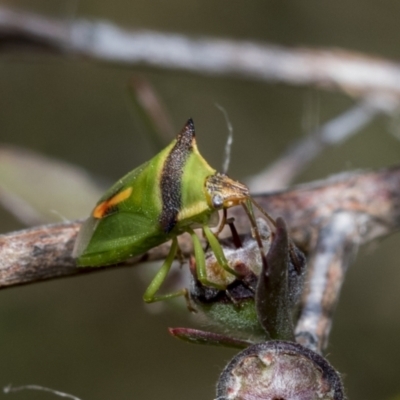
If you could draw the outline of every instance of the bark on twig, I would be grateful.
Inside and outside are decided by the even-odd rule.
[[[316,247],[320,232],[330,222],[333,215],[339,211],[347,211],[358,216],[359,236],[358,240],[361,245],[399,230],[400,224],[400,166],[396,166],[382,170],[368,172],[363,171],[343,173],[322,181],[301,185],[288,190],[253,197],[269,213],[275,217],[282,216],[286,222],[290,230],[291,237],[306,254],[310,254]],[[236,223],[238,227],[246,226],[246,218],[238,209],[233,209],[231,213],[236,219]]]
[[[70,276],[104,270],[110,267],[94,268],[77,268],[75,261],[72,257],[72,251],[81,222],[74,221],[55,224],[45,225],[14,232],[0,236],[0,289],[17,285],[32,283],[44,280]],[[122,267],[135,265],[143,261],[160,260],[167,256],[169,249],[169,244],[164,244],[139,257],[134,258],[118,265]],[[188,244],[183,241],[182,246],[185,250]]]
[[[0,286],[4,287],[33,282],[56,277],[66,276],[77,271],[75,267],[75,263],[71,256],[72,249],[74,244],[75,238],[80,226],[79,222],[72,222],[53,225],[41,226],[11,233],[0,236],[0,251],[1,255],[0,268]]]
[[[400,65],[394,62],[349,51],[326,49],[286,48],[269,44],[263,44],[247,41],[237,41],[209,38],[190,38],[184,35],[163,33],[152,31],[138,31],[123,29],[107,21],[91,21],[80,19],[66,21],[27,12],[13,10],[3,6],[0,10],[0,38],[4,44],[17,42],[28,46],[36,45],[59,53],[80,55],[104,62],[131,65],[145,65],[215,75],[229,75],[271,82],[282,82],[294,85],[314,85],[347,92],[353,95],[364,95],[376,92],[383,92],[400,96]]]

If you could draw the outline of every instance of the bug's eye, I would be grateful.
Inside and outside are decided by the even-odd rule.
[[[219,194],[212,196],[212,203],[214,208],[218,209],[222,208],[223,204],[223,198]]]

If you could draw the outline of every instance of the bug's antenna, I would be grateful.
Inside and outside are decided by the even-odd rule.
[[[272,231],[274,231],[276,227],[276,223],[274,219],[255,201],[251,196],[250,199],[251,201],[255,206],[266,218],[267,222],[270,226],[272,229]]]
[[[215,105],[223,114],[225,118],[228,130],[228,136],[227,141],[225,147],[225,153],[223,165],[222,169],[222,173],[225,174],[228,172],[229,165],[230,163],[231,153],[231,149],[233,141],[233,127],[231,123],[227,112],[224,107],[216,103]]]

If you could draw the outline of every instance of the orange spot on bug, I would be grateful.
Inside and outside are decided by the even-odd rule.
[[[100,219],[101,218],[105,215],[108,208],[108,201],[105,201],[100,204],[94,209],[92,214],[94,218]]]
[[[132,187],[128,187],[128,188],[118,193],[109,199],[97,205],[92,214],[94,218],[100,219],[104,217],[107,213],[110,208],[117,205],[128,198],[129,198],[132,192]]]

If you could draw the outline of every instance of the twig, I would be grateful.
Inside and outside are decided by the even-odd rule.
[[[327,345],[332,322],[333,313],[337,303],[348,265],[358,249],[358,242],[360,238],[359,230],[363,225],[363,216],[356,213],[344,212],[339,211],[331,217],[330,223],[321,230],[317,246],[309,262],[309,275],[307,290],[303,297],[303,304],[301,308],[301,315],[296,327],[296,337],[299,342],[314,351],[321,352]]]
[[[390,234],[399,229],[400,225],[400,166],[376,172],[364,173],[351,173],[334,178],[329,181],[305,185],[288,191],[256,197],[257,201],[274,217],[282,216],[290,228],[291,236],[306,253],[315,248],[319,239],[321,230],[330,223],[332,216],[339,210],[356,215],[359,235],[357,242],[364,244],[370,241]],[[0,236],[0,288],[29,283],[49,279],[75,275],[100,270],[99,268],[76,268],[71,254],[74,242],[80,223],[70,222],[37,227]],[[151,250],[144,256],[130,260],[120,266],[135,265],[143,261],[164,259],[168,253],[169,244],[165,244]],[[239,207],[232,209],[238,231],[249,232],[248,220]],[[180,246],[185,254],[192,253],[191,241],[184,235],[180,237]]]
[[[331,326],[333,315],[348,266],[359,245],[389,234],[400,229],[400,168],[396,167],[378,172],[345,174],[313,186],[306,186],[290,191],[264,197],[259,200],[266,209],[279,215],[283,215],[289,223],[292,236],[309,254],[308,288],[304,294],[300,317],[296,328],[297,340],[307,347],[320,352],[326,347]]]
[[[77,268],[71,252],[81,223],[77,221],[49,225],[45,225],[11,233],[0,236],[0,289],[17,285],[32,283],[44,280],[70,276],[103,270],[107,268]],[[144,261],[159,260],[165,258],[168,253],[168,243],[154,249],[142,256],[131,259],[117,266],[121,267],[132,266]],[[183,240],[181,246],[186,252],[189,242]]]
[[[286,187],[324,150],[330,146],[336,146],[357,133],[375,118],[383,114],[392,114],[398,110],[399,103],[399,99],[392,96],[382,95],[372,95],[362,100],[352,108],[343,113],[331,120],[302,139],[296,144],[292,145],[277,161],[270,165],[264,170],[248,179],[247,183],[251,191],[258,192],[269,190],[279,190]]]
[[[170,116],[160,98],[148,80],[144,76],[136,75],[130,80],[129,91],[131,99],[131,107],[140,118],[140,119],[144,124],[152,140],[156,145],[156,150],[159,151],[167,145],[176,135],[176,131],[173,127]]]
[[[16,11],[3,6],[0,10],[0,38],[12,40],[17,39],[27,45],[47,46],[50,50],[67,54],[77,54],[104,62],[132,65],[142,64],[162,68],[179,69],[199,73],[218,75],[229,75],[271,82],[283,82],[295,85],[312,85],[344,91],[353,95],[364,95],[377,92],[385,92],[400,96],[400,67],[397,63],[352,52],[323,49],[316,50],[303,48],[293,49],[247,41],[237,41],[209,38],[200,38],[196,39],[177,34],[170,34],[148,31],[136,31],[123,29],[109,22],[78,19],[69,22],[22,11]]]
[[[77,397],[67,393],[45,387],[37,385],[25,385],[17,387],[13,387],[9,385],[3,388],[3,392],[7,394],[9,393],[21,391],[26,390],[35,390],[49,392],[59,397],[63,397],[68,398],[74,400],[82,400]]]
[[[400,227],[400,166],[393,167],[373,172],[350,172],[337,175],[326,180],[302,185],[289,190],[263,195],[254,196],[257,202],[269,213],[276,218],[281,215],[288,225],[291,237],[302,250],[309,254],[316,248],[320,231],[331,221],[331,217],[338,211],[346,211],[364,216],[360,230],[360,245],[364,244],[397,231]],[[246,218],[237,209],[233,209],[231,215],[235,217],[235,225],[240,228],[246,225]]]

